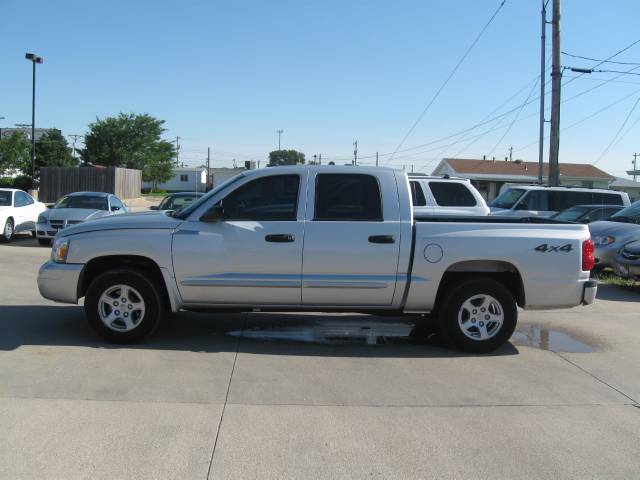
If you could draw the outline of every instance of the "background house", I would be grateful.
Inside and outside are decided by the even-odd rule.
[[[193,191],[202,192],[206,191],[206,187],[207,175],[205,167],[176,167],[173,171],[173,175],[171,179],[166,182],[158,184],[156,188],[170,192],[174,192]],[[153,182],[143,182],[142,188],[149,191],[153,186]]]
[[[632,202],[633,201],[640,199],[640,182],[635,182],[635,181],[619,177],[617,177],[608,187],[614,190],[626,192],[629,196]]]
[[[536,184],[538,180],[538,162],[527,162],[520,160],[511,161],[499,160],[444,158],[433,171],[433,175],[442,175],[446,174],[470,179],[472,183],[480,192],[486,200],[491,200],[499,194],[502,186],[507,183]],[[580,186],[590,188],[607,188],[616,178],[590,164],[560,163],[560,185]],[[543,172],[543,182],[548,180],[548,164],[545,162]]]

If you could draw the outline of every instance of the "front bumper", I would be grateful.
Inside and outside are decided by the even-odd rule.
[[[43,297],[57,302],[77,304],[78,298],[78,287],[80,278],[84,265],[82,264],[74,264],[56,263],[52,261],[48,261],[40,267],[37,283],[40,293]]]
[[[53,226],[48,223],[36,223],[36,237],[44,239],[54,239],[59,229]]]
[[[588,305],[593,303],[595,299],[597,292],[597,280],[589,280],[584,283],[582,302],[583,305]]]
[[[623,278],[634,279],[640,278],[640,260],[635,260],[627,259],[619,254],[616,259],[615,273]]]

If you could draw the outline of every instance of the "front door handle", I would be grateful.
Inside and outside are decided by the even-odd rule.
[[[271,234],[265,236],[265,241],[269,242],[278,243],[285,243],[294,242],[295,238],[295,236],[290,234]]]
[[[373,236],[369,236],[368,240],[370,243],[383,244],[392,244],[396,241],[393,235],[371,235]]]

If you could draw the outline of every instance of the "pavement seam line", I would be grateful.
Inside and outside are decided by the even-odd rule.
[[[639,404],[639,402],[625,393],[601,379],[597,376],[574,362],[570,360],[558,352],[554,352],[555,354],[568,363],[572,365],[601,383],[625,397],[630,400],[635,404]]]
[[[207,473],[206,480],[209,480],[211,472],[212,465],[218,441],[228,400],[232,380],[235,370],[235,368],[239,351],[239,345],[242,338],[242,333],[246,326],[247,317],[246,313],[243,313],[244,320],[240,336],[237,337],[236,347],[234,359],[225,397],[223,406],[217,430],[211,455]]]

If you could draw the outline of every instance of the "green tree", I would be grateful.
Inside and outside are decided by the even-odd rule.
[[[269,153],[269,165],[288,165],[305,164],[305,154],[294,150],[276,150]]]
[[[174,149],[172,143],[165,141],[159,141],[147,157],[142,173],[142,179],[146,182],[152,182],[155,191],[158,184],[168,181],[173,175],[173,161]]]
[[[31,144],[25,135],[21,132],[13,132],[10,136],[0,139],[0,174],[8,174],[17,171],[27,174],[31,171]]]
[[[161,135],[165,131],[163,127],[164,121],[155,118],[147,114],[120,113],[117,117],[108,117],[104,119],[98,119],[89,125],[90,132],[85,136],[85,148],[81,150],[82,159],[86,162],[96,165],[124,167],[145,170],[145,165],[151,161],[156,163],[170,159],[174,156],[174,150],[171,143],[161,140]]]
[[[39,167],[46,166],[59,166],[61,167],[74,166],[76,162],[72,156],[66,140],[59,130],[53,128],[43,135],[36,143],[36,162]]]

